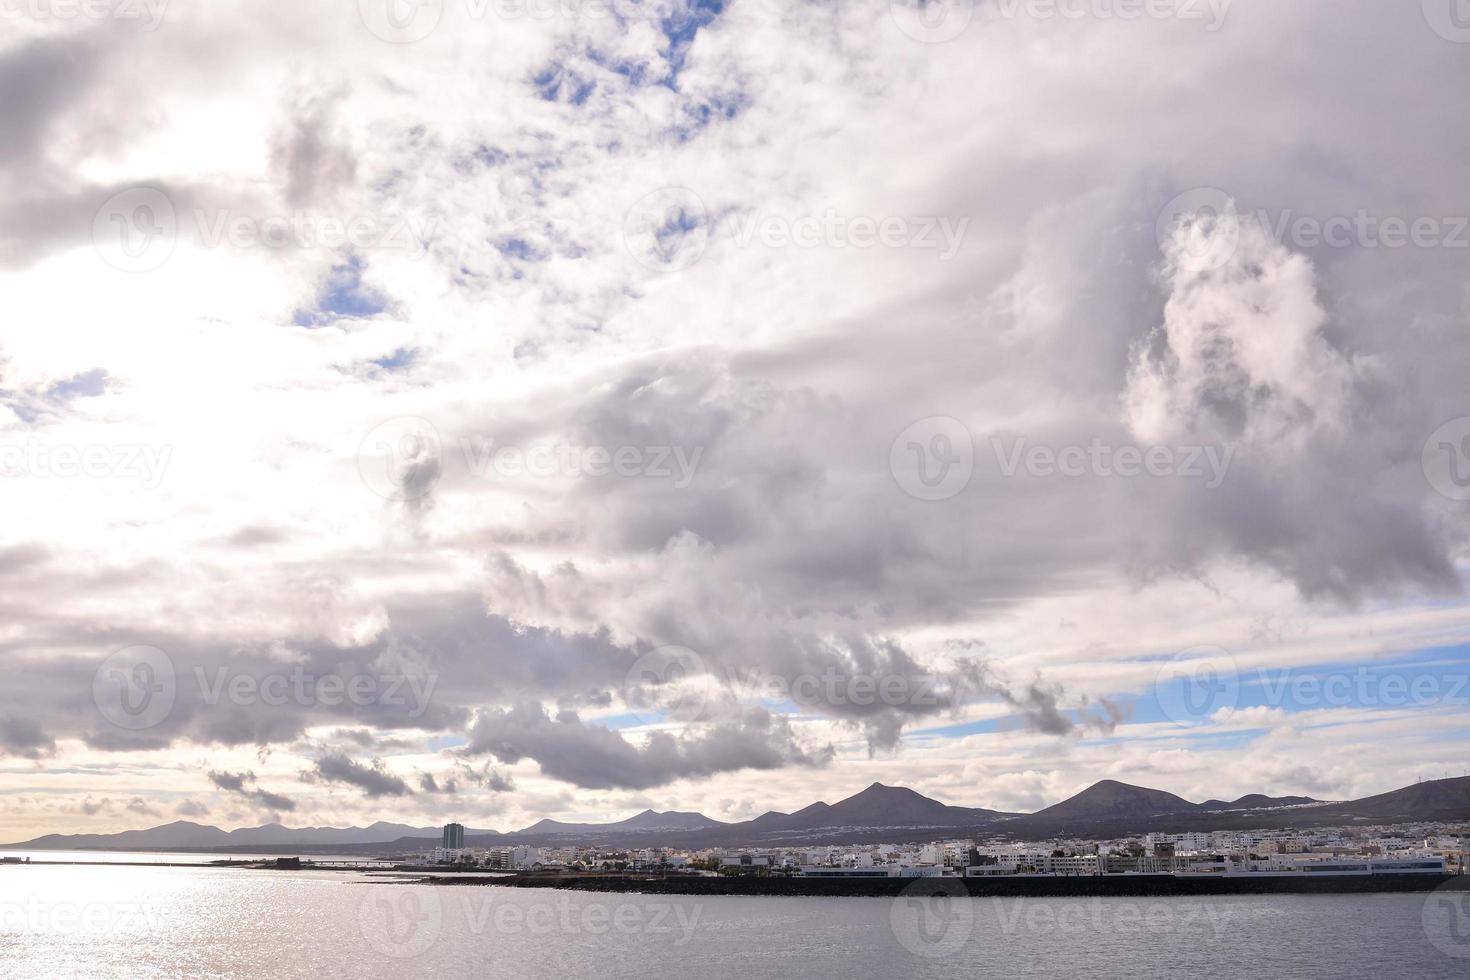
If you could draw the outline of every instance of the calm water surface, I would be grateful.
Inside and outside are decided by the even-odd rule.
[[[495,887],[428,887],[355,873],[99,867],[0,866],[0,978],[284,978],[429,976],[442,980],[494,977],[677,977],[801,980],[808,978],[1192,978],[1434,980],[1470,977],[1470,935],[1458,895],[1228,897],[1193,899],[862,899],[708,898],[594,894]]]

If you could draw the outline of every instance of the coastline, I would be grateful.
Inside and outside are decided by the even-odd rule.
[[[843,879],[787,877],[647,877],[586,875],[574,876],[526,875],[490,880],[435,875],[419,879],[421,883],[465,886],[470,885],[663,895],[811,897],[896,897],[902,895],[944,894],[975,897],[1165,897],[1292,894],[1349,894],[1427,892],[1454,883],[1454,890],[1470,891],[1470,875],[1383,874],[1359,876],[1251,876],[1247,875],[1180,877],[1169,875],[1122,875],[1061,877],[1031,876],[963,878],[887,878]]]

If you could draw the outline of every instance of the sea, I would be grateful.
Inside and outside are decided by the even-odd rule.
[[[140,859],[188,860],[180,855],[30,853],[31,865],[0,864],[0,976],[9,980],[203,978],[508,978],[781,978],[955,978],[1249,978],[1253,980],[1462,980],[1470,975],[1470,893],[1246,896],[1142,899],[978,898],[920,895],[891,898],[821,898],[654,896],[476,885],[430,886],[382,872],[289,871],[130,865]],[[72,858],[87,865],[38,864]]]

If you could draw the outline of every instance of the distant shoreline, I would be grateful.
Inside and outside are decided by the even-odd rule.
[[[468,886],[477,885],[665,895],[827,897],[896,897],[902,894],[945,894],[981,897],[1183,897],[1209,895],[1354,894],[1430,891],[1453,882],[1459,890],[1470,891],[1470,875],[1375,874],[1362,876],[1305,874],[1297,876],[1231,875],[1177,877],[1170,875],[1040,876],[845,879],[792,877],[713,877],[673,876],[658,878],[592,875],[524,875],[493,880],[435,876],[420,879],[424,884]]]

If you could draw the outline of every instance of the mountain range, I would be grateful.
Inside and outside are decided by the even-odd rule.
[[[963,831],[978,835],[1038,839],[1062,835],[1100,839],[1156,831],[1300,827],[1373,822],[1470,821],[1470,776],[1424,782],[1359,800],[1326,803],[1306,796],[1271,797],[1252,793],[1230,803],[1216,799],[1197,804],[1168,792],[1106,779],[1063,801],[1031,814],[947,805],[909,789],[876,783],[837,803],[818,802],[791,813],[769,811],[750,821],[728,824],[697,813],[648,811],[608,825],[544,820],[518,831],[466,830],[467,846],[599,844],[618,846],[765,846],[938,839]],[[287,828],[278,823],[232,831],[181,821],[150,829],[103,835],[48,835],[6,848],[233,851],[243,853],[308,848],[321,853],[409,853],[437,845],[440,829],[379,822],[363,828]]]

